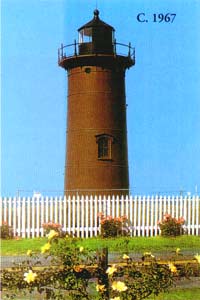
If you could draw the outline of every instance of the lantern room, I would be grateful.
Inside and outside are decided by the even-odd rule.
[[[79,37],[79,55],[90,54],[113,54],[114,46],[113,48],[114,42],[114,28],[101,20],[100,20],[99,16],[99,12],[96,8],[96,10],[94,10],[94,16],[92,20],[78,29]]]

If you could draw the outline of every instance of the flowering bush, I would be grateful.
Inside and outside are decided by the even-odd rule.
[[[7,224],[7,222],[3,221],[1,226],[0,227],[0,238],[4,239],[8,239],[13,238],[13,231],[12,227]]]
[[[28,258],[19,264],[12,268],[12,272],[5,270],[3,271],[1,280],[4,293],[6,293],[7,299],[15,299],[19,290],[26,294],[35,291],[39,293],[43,293],[45,299],[54,299],[58,300],[71,299],[93,299],[88,297],[88,285],[92,275],[85,269],[85,264],[91,266],[97,257],[90,256],[90,251],[78,246],[76,239],[66,238],[61,238],[56,235],[56,231],[51,231],[48,236],[48,242],[41,247],[41,252],[43,259],[47,258],[47,262],[44,267],[41,267],[41,263],[38,255],[36,255],[30,250],[27,251]]]
[[[6,293],[6,299],[18,299],[17,295],[19,290],[25,294],[30,293],[30,298],[33,291],[43,294],[43,299],[56,300],[62,300],[66,299],[73,300],[80,300],[84,299],[91,300],[139,300],[147,298],[151,294],[156,295],[168,289],[179,276],[179,271],[174,261],[167,264],[163,264],[157,263],[155,256],[149,252],[145,252],[141,262],[135,262],[126,252],[122,257],[123,262],[113,265],[108,265],[107,258],[107,250],[105,249],[96,254],[80,246],[78,239],[69,237],[61,238],[58,236],[56,231],[51,231],[48,236],[48,242],[41,248],[41,252],[44,258],[48,259],[47,263],[44,267],[40,265],[39,257],[35,255],[30,249],[26,254],[29,256],[27,260],[12,268],[12,272],[3,269],[1,280],[4,293]],[[199,262],[199,255],[195,255],[195,259]]]
[[[101,230],[101,237],[105,238],[123,236],[128,236],[129,234],[129,230],[127,217],[125,216],[119,217],[105,216],[102,214],[99,215],[100,220]]]
[[[182,217],[181,217],[177,219],[173,217],[169,214],[165,214],[164,217],[164,219],[162,221],[158,222],[158,226],[160,227],[161,231],[161,235],[164,236],[179,236],[185,233],[184,232],[183,226],[185,222],[184,218]]]
[[[52,222],[47,222],[49,223],[43,223],[42,226],[44,230],[45,234],[47,234],[52,230],[53,230],[59,233],[60,235],[62,231],[62,226],[60,224]]]
[[[144,265],[139,265],[131,259],[128,255],[124,254],[123,258],[125,262],[123,265],[119,264],[113,265],[107,269],[108,279],[109,282],[108,287],[108,298],[105,297],[105,291],[101,292],[102,297],[99,299],[125,300],[129,300],[133,299],[137,300],[146,299],[150,294],[158,295],[160,292],[165,291],[173,284],[174,280],[174,275],[170,269],[167,265],[159,265],[154,258],[148,261],[149,264]]]

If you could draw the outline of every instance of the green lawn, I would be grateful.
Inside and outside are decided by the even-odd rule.
[[[195,255],[199,248],[199,255],[200,253],[200,237],[196,236],[183,236],[178,237],[174,238],[154,237],[142,237],[124,238],[102,239],[98,238],[78,239],[78,245],[95,250],[99,248],[108,247],[109,252],[117,251],[122,252],[128,251],[142,253],[145,251],[158,252],[168,252],[176,250],[176,248],[180,248],[183,251],[191,250]],[[33,239],[7,240],[1,240],[1,255],[22,255],[26,254],[27,250],[31,249],[31,250],[39,253],[41,247],[47,242],[47,238],[35,238]]]
[[[200,300],[200,288],[193,288],[191,289],[179,289],[173,290],[168,293],[162,293],[158,296],[156,297],[152,297],[152,296],[147,299],[150,300]]]

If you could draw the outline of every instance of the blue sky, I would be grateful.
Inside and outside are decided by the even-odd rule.
[[[129,164],[130,185],[134,194],[154,194],[158,193],[179,194],[181,190],[194,194],[197,188],[199,194],[200,188],[200,43],[200,1],[190,0],[133,0],[28,0],[1,0],[2,28],[1,37],[2,41],[1,60],[2,85],[1,96],[1,175],[1,195],[6,196],[15,196],[20,189],[20,194],[32,195],[33,191],[41,191],[46,195],[56,194],[62,195],[64,180],[65,138],[66,126],[66,103],[67,87],[65,71],[57,66],[57,48],[62,44],[71,44],[77,37],[77,29],[90,20],[97,3],[101,19],[115,28],[115,35],[118,42],[126,43],[130,42],[136,49],[136,65],[126,72],[126,90],[127,104]],[[153,22],[153,14],[175,13],[176,17],[173,23]],[[138,22],[136,17],[140,13],[145,13],[148,22]]]

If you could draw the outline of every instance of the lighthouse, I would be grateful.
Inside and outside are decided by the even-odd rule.
[[[126,100],[125,87],[125,71],[135,64],[135,60],[134,49],[129,45],[117,43],[115,39],[115,29],[100,19],[98,10],[96,8],[92,20],[79,28],[78,33],[79,39],[71,44],[66,46],[61,45],[61,47],[58,51],[58,64],[67,71],[68,94],[67,97],[67,120],[66,143],[65,175],[64,182],[65,195],[71,195],[75,194],[84,195],[127,195],[129,191],[128,155],[127,142]],[[119,53],[123,52],[125,54],[118,54],[118,49],[121,49]]]

